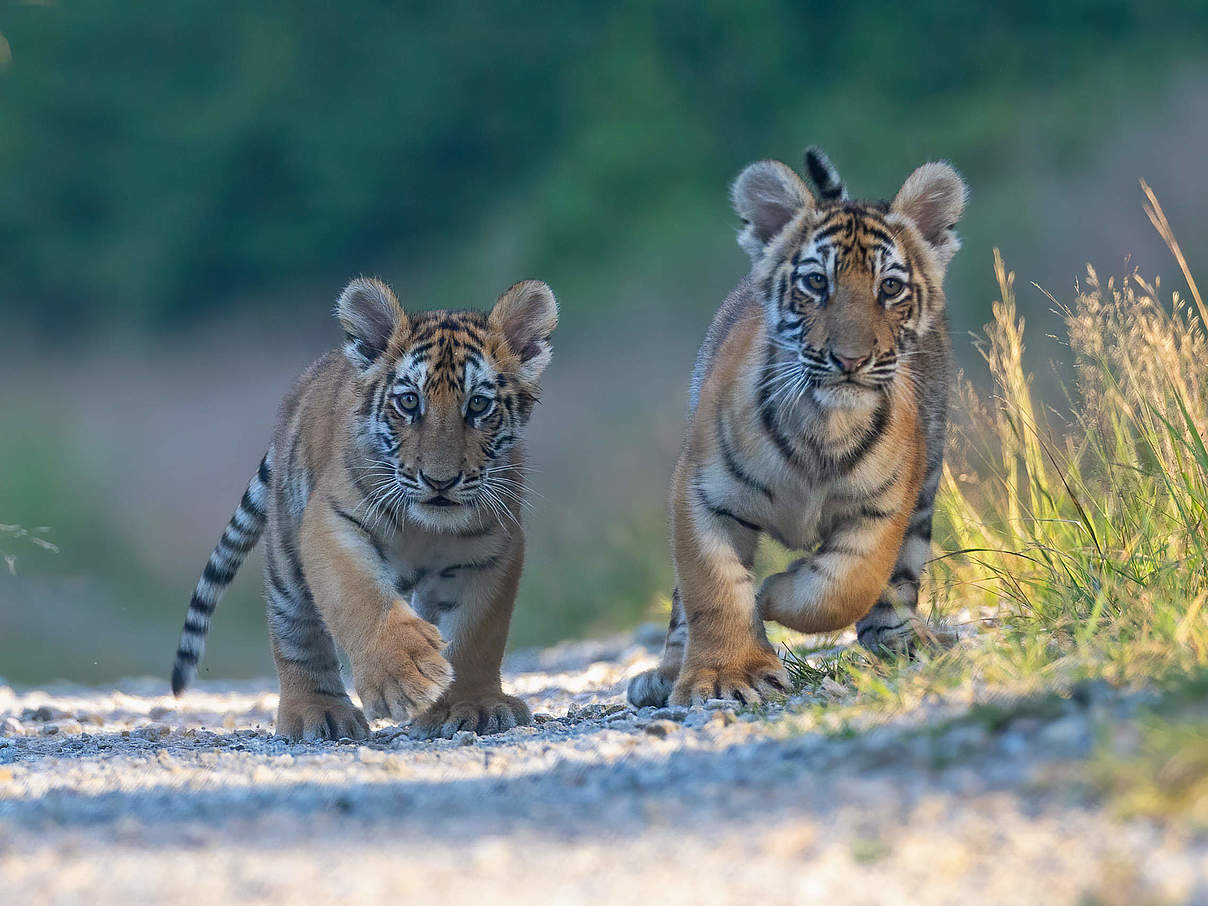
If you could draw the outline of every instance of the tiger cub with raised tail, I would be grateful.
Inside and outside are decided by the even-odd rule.
[[[920,573],[929,556],[933,505],[942,469],[947,399],[952,369],[942,281],[959,242],[953,230],[966,202],[966,185],[948,163],[927,163],[912,173],[891,202],[852,202],[828,158],[811,148],[805,162],[817,194],[789,167],[777,161],[754,162],[741,173],[732,189],[734,207],[744,224],[738,243],[751,256],[752,271],[727,298],[709,328],[693,374],[686,438],[674,474],[670,506],[677,586],[661,664],[631,681],[628,698],[636,705],[697,703],[714,697],[754,703],[787,687],[788,675],[764,633],[767,619],[805,633],[834,631],[856,622],[859,641],[869,648],[908,649],[923,627],[916,614]],[[756,546],[763,533],[806,555],[755,588],[751,572]]]
[[[190,603],[172,674],[172,690],[179,696],[196,672],[213,611],[243,560],[267,528],[265,578],[269,631],[280,684],[277,732],[295,741],[366,737],[369,719],[413,720],[413,736],[448,737],[462,728],[490,734],[532,721],[525,703],[501,691],[500,667],[524,555],[521,509],[526,495],[524,438],[557,321],[557,304],[546,283],[519,282],[500,297],[491,310],[404,313],[391,289],[374,279],[356,279],[341,293],[336,312],[347,341],[311,365],[284,400],[267,453],[203,571]],[[352,703],[340,675],[336,644],[345,650],[363,710]]]

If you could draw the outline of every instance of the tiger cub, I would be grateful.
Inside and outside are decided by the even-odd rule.
[[[734,208],[745,223],[738,242],[751,258],[752,271],[730,295],[712,322],[694,368],[685,443],[674,473],[670,504],[677,589],[660,667],[633,678],[628,696],[635,705],[691,703],[717,697],[753,703],[787,687],[787,674],[764,633],[764,619],[807,633],[838,630],[856,621],[859,640],[869,648],[907,649],[920,627],[916,615],[920,572],[929,554],[933,504],[941,472],[951,360],[942,281],[959,242],[953,230],[968,193],[959,175],[946,163],[927,163],[912,173],[890,203],[851,202],[834,168],[821,152],[810,148],[805,159],[817,196],[788,165],[766,160],[747,166],[732,188]],[[807,554],[754,589],[750,567],[762,533]]]
[[[280,684],[277,732],[295,741],[366,737],[369,719],[413,720],[413,736],[448,737],[461,728],[490,734],[532,721],[525,703],[501,691],[500,666],[525,551],[520,511],[526,497],[524,435],[551,352],[550,337],[558,321],[555,297],[543,282],[519,282],[500,297],[489,314],[473,311],[404,313],[391,289],[374,279],[356,279],[341,293],[336,311],[347,341],[309,366],[285,399],[267,452],[201,575],[191,599],[172,674],[172,690],[179,696],[195,673],[214,608],[248,553],[267,527],[265,579],[269,630]],[[341,680],[336,644],[346,651],[363,711],[352,703]]]

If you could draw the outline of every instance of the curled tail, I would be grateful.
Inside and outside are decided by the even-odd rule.
[[[815,185],[822,200],[845,200],[848,196],[847,189],[833,164],[822,150],[816,146],[807,147],[804,154],[806,171]]]
[[[261,537],[266,520],[272,453],[271,447],[260,462],[258,472],[251,480],[240,502],[208,560],[192,594],[177,651],[171,679],[172,692],[179,696],[193,679],[203,652],[211,617],[221,597],[249,553]]]

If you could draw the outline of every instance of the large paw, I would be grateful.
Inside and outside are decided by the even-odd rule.
[[[704,703],[707,699],[727,699],[750,705],[758,704],[766,697],[788,692],[791,686],[788,674],[775,652],[755,647],[735,657],[715,660],[699,660],[686,663],[670,695],[669,703],[678,707]]]
[[[632,678],[628,684],[627,695],[629,702],[636,708],[649,706],[660,707],[666,706],[675,682],[673,677],[666,676],[659,669],[651,669],[637,675]]]
[[[360,739],[367,737],[370,728],[361,710],[354,706],[347,696],[332,696],[313,693],[294,694],[283,691],[280,700],[275,731],[293,742],[303,741],[336,740],[343,738]]]
[[[411,738],[422,739],[450,738],[460,730],[470,730],[482,735],[504,732],[518,726],[529,725],[532,721],[531,713],[525,703],[519,699],[499,692],[448,701],[443,699],[432,706],[415,720],[409,732]]]
[[[423,711],[438,700],[453,678],[452,668],[441,654],[444,644],[436,627],[426,621],[396,607],[387,615],[367,650],[358,654],[352,652],[354,684],[369,719],[388,718],[400,723]]]
[[[954,646],[959,640],[959,633],[954,629],[927,622],[916,616],[901,618],[895,617],[891,623],[871,622],[867,625],[862,622],[857,627],[858,641],[866,649],[875,653],[885,653],[895,656],[912,657],[922,649],[941,650]]]

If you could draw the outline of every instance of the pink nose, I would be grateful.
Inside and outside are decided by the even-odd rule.
[[[845,372],[851,373],[857,370],[869,361],[870,355],[865,355],[861,357],[850,357],[842,355],[838,353],[832,353],[835,360]]]

